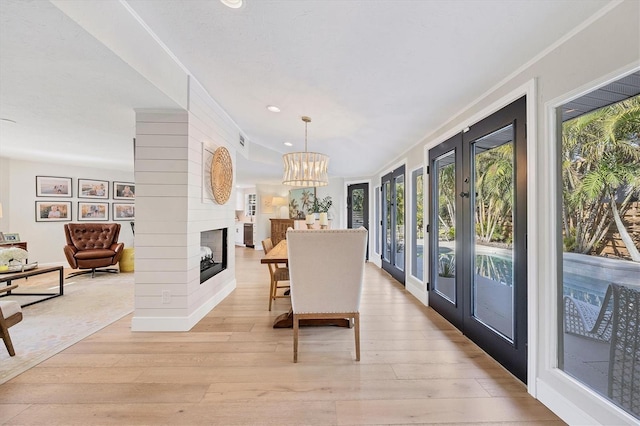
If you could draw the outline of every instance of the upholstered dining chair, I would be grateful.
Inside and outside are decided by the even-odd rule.
[[[288,254],[293,320],[293,361],[298,362],[299,321],[303,319],[350,319],[354,325],[356,362],[360,360],[359,309],[363,282],[367,239],[367,230],[362,227],[358,229],[326,230],[291,230],[287,231]]]
[[[0,300],[0,336],[3,340],[8,352],[10,356],[15,356],[15,352],[9,333],[9,328],[14,325],[20,322],[23,318],[20,304],[16,301],[4,300]],[[13,284],[9,286],[0,287],[0,292],[7,292],[17,287],[17,284]]]
[[[286,298],[290,296],[287,294],[279,294],[277,290],[284,289],[289,290],[289,284],[280,284],[284,281],[289,281],[289,271],[286,265],[274,264],[267,264],[269,269],[270,279],[269,302],[269,311],[271,311],[273,301],[278,298]],[[270,237],[262,241],[263,250],[265,254],[272,250],[274,246]]]

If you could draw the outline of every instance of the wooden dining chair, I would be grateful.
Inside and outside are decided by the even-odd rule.
[[[9,300],[0,300],[0,336],[3,340],[8,352],[10,356],[15,356],[15,352],[9,333],[9,328],[14,325],[20,322],[23,318],[20,304],[18,302]],[[7,292],[17,287],[17,284],[13,284],[9,286],[0,287],[0,292]]]
[[[299,330],[299,321],[306,319],[348,319],[353,322],[355,345],[356,361],[360,360],[359,309],[363,282],[367,240],[367,230],[362,227],[358,229],[326,230],[289,230],[287,234],[288,254],[293,320],[293,360],[297,363]]]
[[[267,265],[269,269],[270,277],[269,304],[269,311],[271,311],[273,301],[278,298],[286,298],[290,297],[289,294],[285,294],[290,287],[288,284],[280,284],[284,281],[289,281],[289,270],[286,265],[268,263]],[[265,254],[272,250],[274,246],[270,237],[262,241],[262,244]],[[285,293],[279,294],[277,290],[285,290]]]

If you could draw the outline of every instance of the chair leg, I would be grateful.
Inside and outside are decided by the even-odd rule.
[[[0,335],[2,338],[9,354],[11,357],[15,356],[15,353],[13,345],[7,328],[1,326],[0,331]],[[2,315],[1,312],[0,315]]]
[[[354,329],[355,339],[356,357],[356,361],[360,361],[360,343],[359,322],[359,313],[355,313],[357,314],[354,314]]]
[[[297,315],[293,313],[293,362],[297,364],[298,350],[298,343],[299,323],[299,319]]]
[[[274,298],[273,296],[275,289],[276,282],[273,280],[270,281],[269,300],[269,311],[273,310],[272,309],[272,303]]]
[[[66,278],[70,278],[81,275],[88,274],[90,273],[92,278],[95,278],[95,275],[98,271],[98,273],[105,272],[118,274],[120,270],[114,268],[100,269],[93,268],[91,269],[85,269],[78,271],[70,273]]]

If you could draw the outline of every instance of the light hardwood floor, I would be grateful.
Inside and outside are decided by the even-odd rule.
[[[114,323],[12,380],[0,386],[0,424],[13,425],[141,425],[171,424],[257,425],[456,424],[490,424],[555,425],[564,423],[539,402],[527,394],[524,386],[431,309],[423,306],[386,274],[371,264],[367,265],[361,312],[362,361],[354,361],[353,330],[331,327],[301,329],[298,365],[292,362],[292,329],[272,329],[273,319],[290,308],[289,299],[278,299],[272,312],[268,311],[268,269],[259,263],[261,251],[236,247],[237,289],[188,333],[134,333],[130,331],[131,315]]]

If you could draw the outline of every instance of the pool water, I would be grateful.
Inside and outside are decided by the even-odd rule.
[[[565,253],[563,263],[563,275],[562,290],[563,296],[570,296],[578,300],[586,302],[596,306],[601,306],[609,283],[621,279],[617,275],[629,275],[629,273],[622,271],[621,267],[629,267],[631,262],[619,260],[605,259],[594,256],[570,254]],[[513,287],[513,261],[506,249],[504,254],[492,253],[476,254],[476,274],[482,276],[509,287]],[[440,259],[455,265],[455,256],[452,249],[441,248]]]

